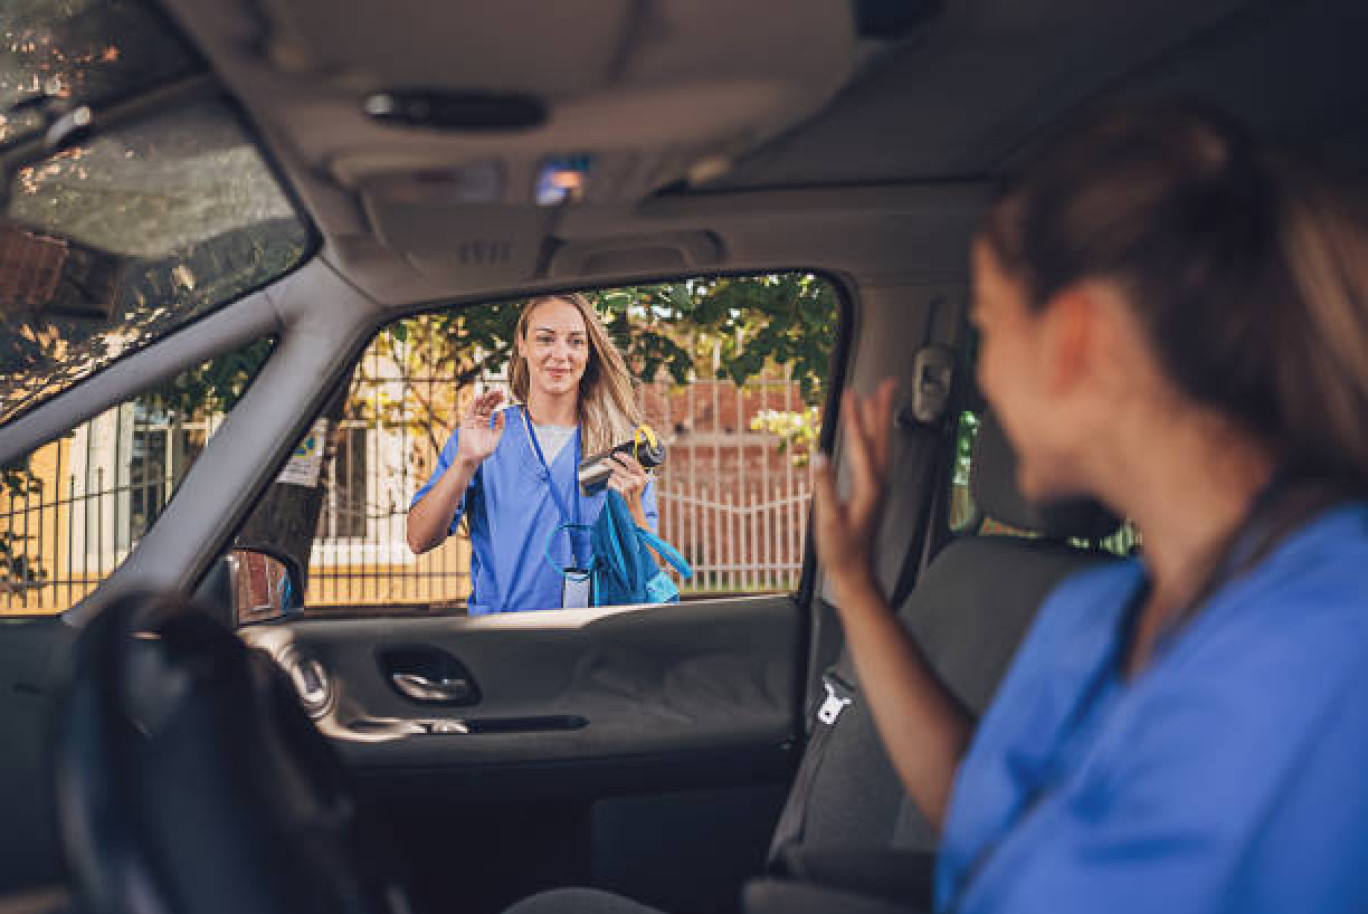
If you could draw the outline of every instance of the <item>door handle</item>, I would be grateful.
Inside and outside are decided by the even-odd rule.
[[[464,678],[444,678],[435,680],[421,674],[401,672],[396,672],[391,674],[391,682],[404,695],[416,701],[441,703],[465,701],[472,696],[473,691],[470,681]]]

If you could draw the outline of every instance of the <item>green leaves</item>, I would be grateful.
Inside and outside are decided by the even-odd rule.
[[[228,413],[238,401],[269,355],[273,344],[270,338],[258,340],[247,346],[219,356],[181,374],[171,381],[146,393],[143,398],[150,408],[179,413],[188,418]]]
[[[747,277],[719,277],[612,289],[587,293],[610,335],[639,379],[650,382],[665,374],[678,385],[700,378],[725,377],[740,385],[755,377],[781,378],[791,374],[808,405],[821,403],[840,320],[834,292],[828,282],[809,274],[790,273]],[[480,374],[504,371],[512,355],[515,324],[525,300],[510,300],[453,311],[436,312],[394,323],[381,333],[380,347],[407,374],[432,374],[438,366],[457,366],[457,383],[472,383]]]
[[[820,423],[820,409],[810,405],[800,412],[789,412],[770,410],[761,411],[750,423],[751,430],[775,435],[779,439],[777,447],[780,453],[790,454],[793,466],[806,467],[816,446]]]
[[[834,294],[828,283],[810,274],[791,273],[750,277],[720,277],[612,290],[591,296],[605,317],[611,333],[643,380],[654,380],[663,368],[677,384],[696,378],[725,377],[740,385],[754,377],[782,377],[788,372],[799,383],[805,402],[815,405],[821,401],[839,320]]]

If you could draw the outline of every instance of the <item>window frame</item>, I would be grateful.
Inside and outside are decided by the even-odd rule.
[[[210,445],[214,434],[267,369],[279,346],[279,332],[259,333],[245,342],[235,337],[225,339],[208,355],[193,349],[165,374],[159,373],[84,410],[74,424],[12,454],[1,455],[6,463],[16,460],[26,461],[50,446],[67,447],[71,456],[65,467],[73,472],[77,450],[89,454],[90,428],[113,413],[112,423],[134,424],[139,398],[206,362],[267,340],[270,345],[262,362],[237,393],[233,406],[225,413],[212,413],[188,425],[192,428],[202,422],[206,433],[205,443],[166,490],[165,497],[154,518],[134,539],[131,487],[120,483],[119,469],[132,473],[119,454],[121,441],[116,440],[112,464],[116,471],[115,483],[91,494],[83,485],[81,491],[62,496],[60,476],[54,474],[55,491],[51,509],[64,513],[53,533],[56,538],[63,523],[67,530],[67,579],[38,585],[42,587],[67,588],[69,595],[79,586],[83,593],[59,609],[31,612],[6,606],[0,614],[0,620],[59,618],[98,594],[138,550],[142,542],[174,502],[191,462]],[[40,411],[60,399],[79,394],[93,380],[93,376],[77,383],[40,407]],[[111,495],[117,503],[106,511],[103,501],[94,509],[95,551],[89,545],[92,523],[90,499],[102,500]],[[104,548],[104,530],[112,528],[113,552]],[[134,445],[130,435],[124,447],[131,463]],[[79,551],[72,541],[79,526],[83,540]],[[165,447],[174,445],[168,428]],[[82,465],[83,475],[88,478],[89,465]],[[154,344],[163,345],[177,333]],[[76,580],[78,562],[81,581]],[[60,458],[55,468],[62,469]],[[84,580],[93,574],[96,580]]]
[[[759,269],[702,270],[627,277],[610,282],[599,281],[528,286],[492,295],[466,296],[452,300],[423,302],[381,313],[350,352],[346,363],[329,384],[329,398],[319,398],[310,412],[296,424],[301,429],[309,429],[322,411],[323,404],[344,385],[350,388],[359,362],[385,328],[407,319],[447,311],[458,313],[471,309],[519,301],[534,296],[606,291],[627,286],[643,286],[699,279],[741,278],[794,273],[809,275],[825,283],[832,293],[838,330],[833,342],[822,409],[822,423],[817,435],[816,449],[829,453],[836,436],[841,395],[847,378],[852,345],[857,333],[858,311],[851,286],[840,274],[824,269],[785,266]],[[816,592],[816,564],[811,532],[811,505],[804,514],[804,545],[796,588],[787,593],[801,605],[811,605]],[[304,618],[358,618],[429,615],[429,611],[417,606],[401,608],[369,608],[356,612],[327,608],[305,608]],[[283,459],[268,478],[262,480],[251,494],[250,505],[225,541],[232,541],[257,508],[284,464]],[[747,591],[734,594],[709,594],[689,598],[688,602],[708,602],[753,599],[775,594],[764,591]],[[363,546],[361,556],[370,558]],[[196,580],[202,580],[208,566]]]

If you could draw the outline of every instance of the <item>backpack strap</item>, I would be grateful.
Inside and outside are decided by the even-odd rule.
[[[658,555],[686,579],[691,579],[692,571],[687,561],[676,548],[646,528],[638,526],[636,529],[638,538],[656,551]]]

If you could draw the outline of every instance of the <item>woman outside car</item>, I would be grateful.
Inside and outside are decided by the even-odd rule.
[[[573,586],[591,559],[588,532],[574,528],[593,524],[604,504],[606,490],[587,497],[578,486],[577,472],[581,457],[602,452],[630,438],[641,420],[630,373],[592,306],[579,293],[534,298],[523,307],[515,331],[509,384],[516,404],[500,409],[504,394],[495,390],[477,396],[440,454],[436,472],[412,498],[407,524],[408,544],[417,555],[437,547],[466,517],[472,546],[470,615],[584,605],[585,593]],[[653,479],[634,458],[621,452],[610,458],[614,463],[606,488],[621,493],[636,524],[655,531],[658,521]]]

